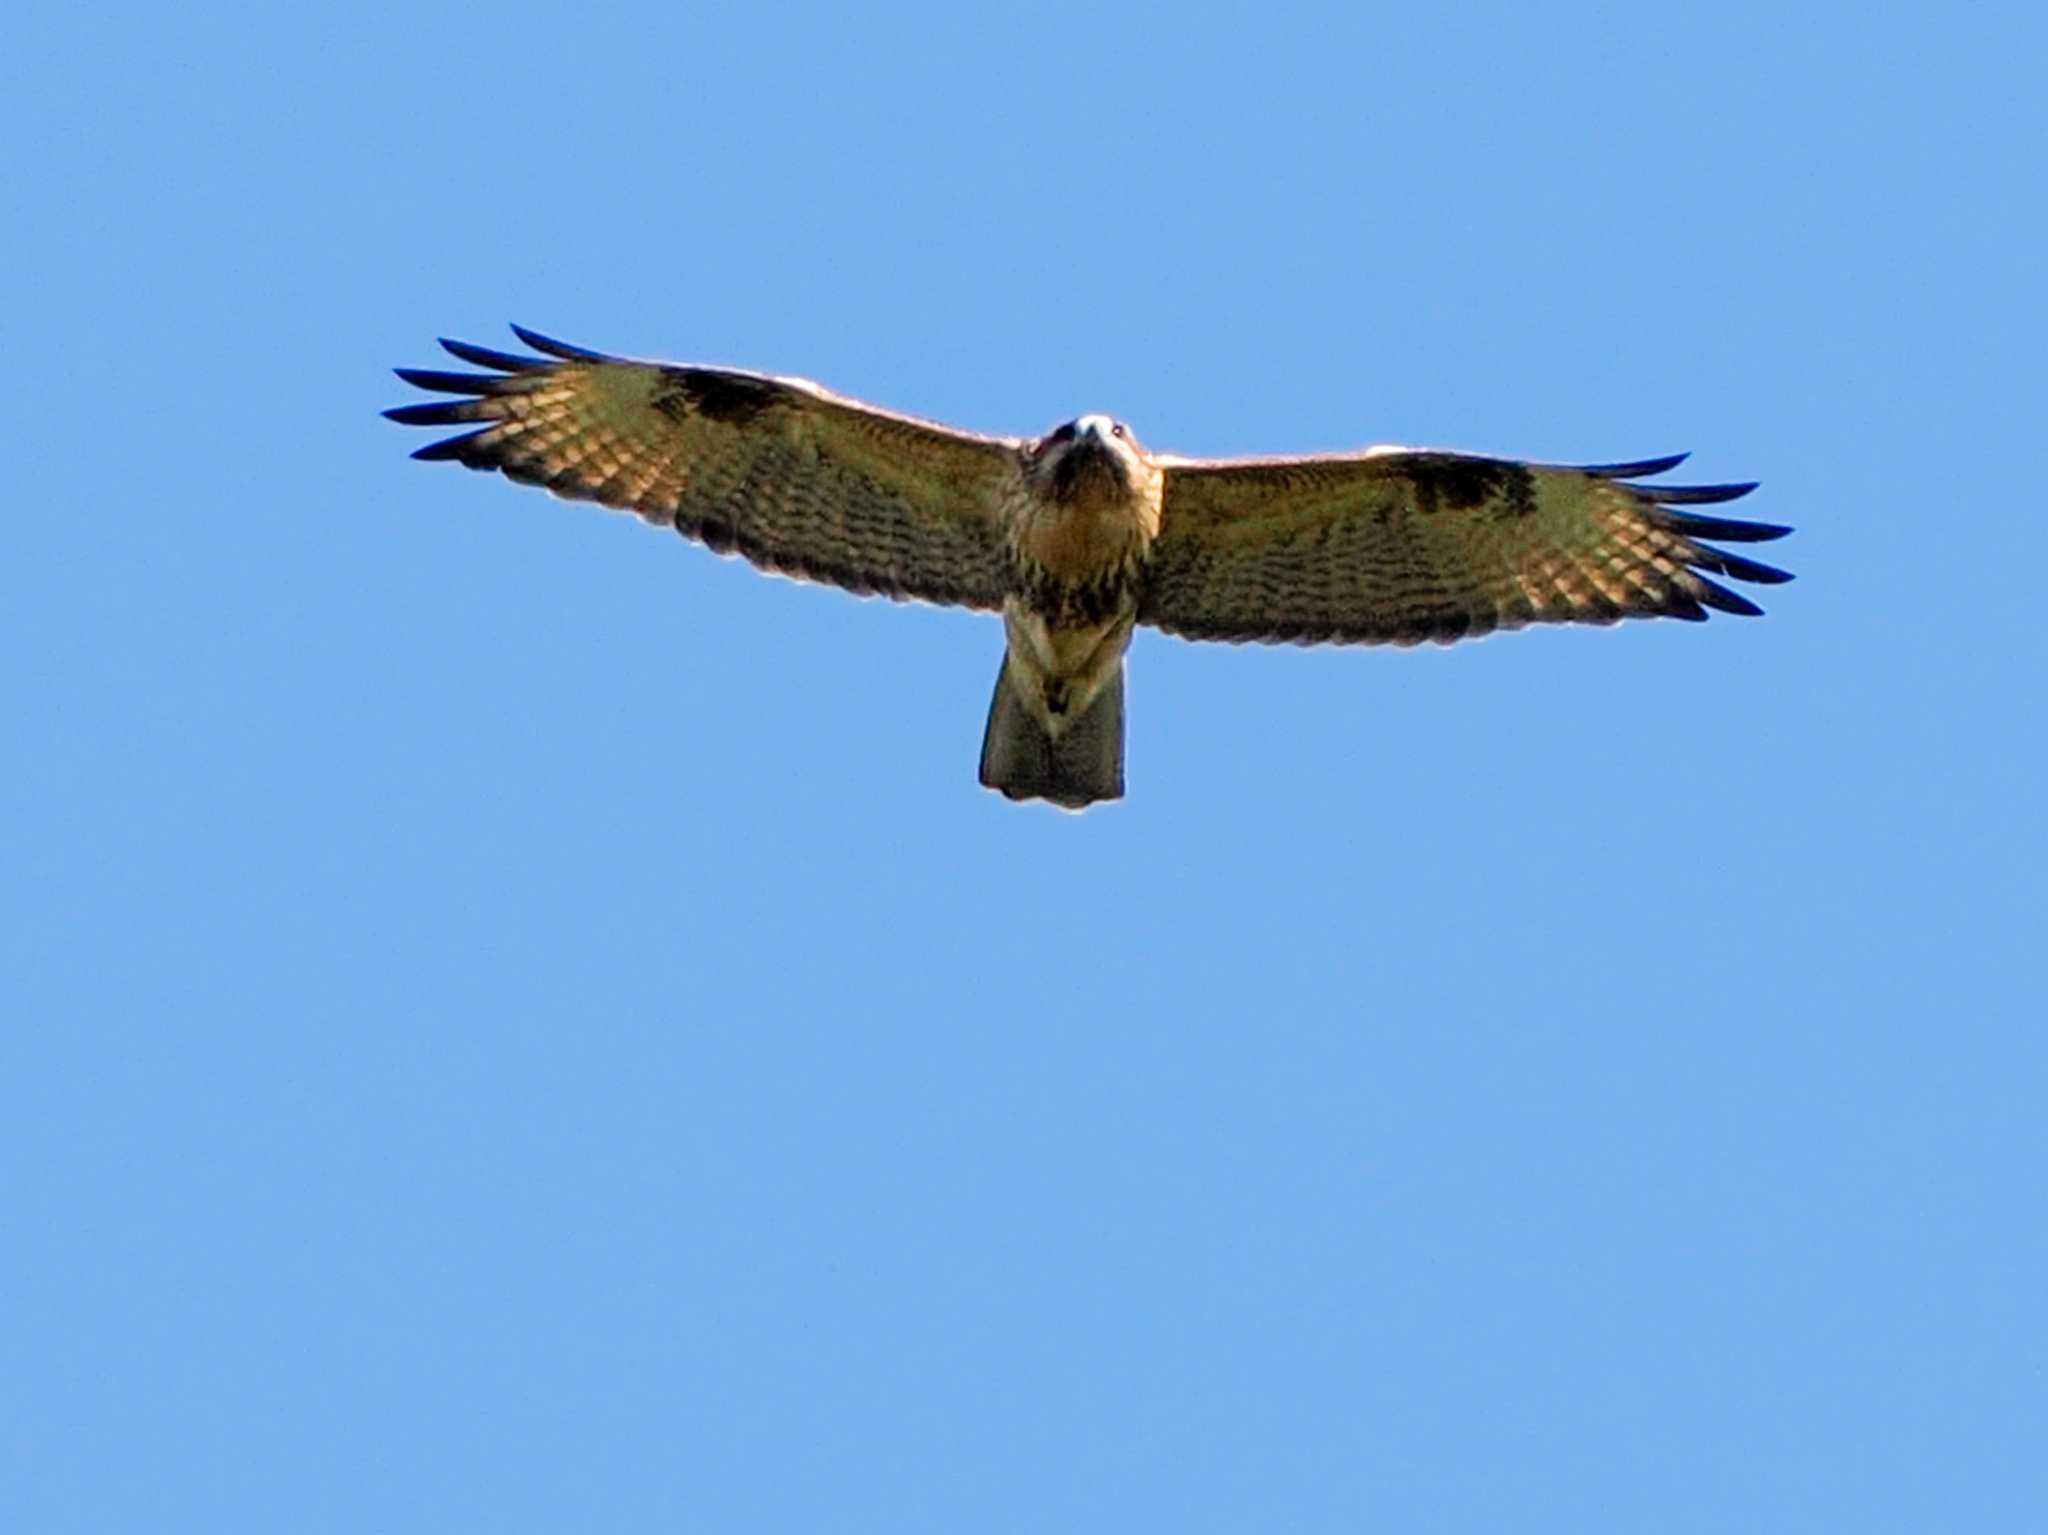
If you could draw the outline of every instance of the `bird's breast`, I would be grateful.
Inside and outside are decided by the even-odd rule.
[[[1127,508],[1084,508],[1060,506],[1037,509],[1022,527],[1014,546],[1017,590],[1024,604],[1055,628],[1098,626],[1136,603],[1136,582],[1150,543],[1140,522]]]
[[[1041,488],[1028,489],[1011,510],[1012,546],[1020,565],[1040,573],[1046,579],[1060,584],[1095,585],[1113,571],[1141,563],[1160,527],[1157,487],[1147,482],[1127,483],[1106,475],[1088,479],[1086,489],[1063,497]]]
[[[1069,503],[1037,508],[1027,522],[1019,551],[1026,561],[1057,582],[1090,583],[1111,568],[1126,562],[1144,540],[1135,508],[1127,504],[1091,505]]]

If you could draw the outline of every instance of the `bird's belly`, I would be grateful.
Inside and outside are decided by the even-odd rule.
[[[1133,625],[1130,615],[1119,615],[1098,623],[1071,624],[1051,621],[1044,615],[1016,605],[1005,613],[1013,648],[1022,647],[1041,670],[1050,674],[1070,677],[1087,669],[1108,642],[1121,632],[1127,637]]]
[[[1118,673],[1134,627],[1145,542],[1144,529],[1131,504],[1066,506],[1028,518],[1016,546],[1016,586],[1004,604],[1011,674],[1047,729],[1056,735],[1066,720],[1079,717]]]
[[[1064,720],[1080,716],[1118,673],[1134,629],[1135,604],[1096,622],[1062,622],[1014,596],[1006,602],[1004,611],[1009,657],[1007,663],[1025,698],[1047,728],[1056,734]]]

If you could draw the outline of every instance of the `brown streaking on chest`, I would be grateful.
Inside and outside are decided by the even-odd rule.
[[[1138,592],[1138,572],[1132,564],[1118,563],[1085,580],[1063,580],[1041,567],[1025,566],[1019,572],[1019,589],[1027,607],[1054,629],[1097,628],[1123,613],[1136,611]]]

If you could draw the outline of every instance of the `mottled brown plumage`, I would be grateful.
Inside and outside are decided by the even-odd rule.
[[[1659,486],[1631,483],[1675,468],[1683,456],[1574,469],[1402,448],[1315,457],[1203,461],[1147,453],[1120,422],[1088,415],[1035,440],[983,436],[877,409],[794,378],[611,358],[514,328],[542,357],[520,357],[448,340],[442,346],[486,374],[398,369],[408,383],[461,398],[386,411],[405,425],[475,427],[417,451],[633,512],[766,569],[866,593],[1003,611],[1008,646],[985,733],[981,781],[1008,794],[1078,807],[1123,793],[1123,654],[1140,622],[1193,639],[1351,643],[1449,641],[1534,622],[1612,623],[1623,617],[1759,612],[1709,575],[1765,584],[1790,579],[1784,572],[1711,546],[1778,538],[1788,529],[1672,510],[1738,498],[1753,485]]]
[[[468,375],[399,368],[399,377],[426,390],[474,397],[398,408],[385,414],[406,425],[475,425],[480,429],[432,444],[413,455],[494,470],[561,495],[625,509],[769,570],[837,585],[855,592],[995,609],[1008,588],[1009,554],[996,511],[1001,493],[1015,480],[1018,441],[975,436],[845,400],[807,382],[721,369],[678,367],[608,358],[520,329],[520,339],[557,360],[521,358],[444,340],[453,355],[500,372]]]
[[[1752,541],[1779,537],[1784,527],[1682,515],[1671,506],[1736,499],[1755,486],[1676,487],[1631,484],[1626,477],[1664,472],[1683,457],[1588,468],[1536,466],[1433,452],[1381,449],[1351,456],[1202,462],[1165,459],[1164,530],[1154,549],[1140,621],[1195,639],[1352,643],[1450,641],[1534,622],[1611,623],[1628,616],[1704,619],[1708,607],[1746,616],[1761,610],[1700,572],[1765,583],[1789,579],[1784,572],[1707,546],[1702,540]]]

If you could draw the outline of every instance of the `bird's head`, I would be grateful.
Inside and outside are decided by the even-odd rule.
[[[1087,414],[1059,427],[1034,443],[1029,456],[1029,473],[1036,486],[1061,503],[1123,500],[1146,478],[1147,460],[1133,433],[1122,423],[1102,414]]]

